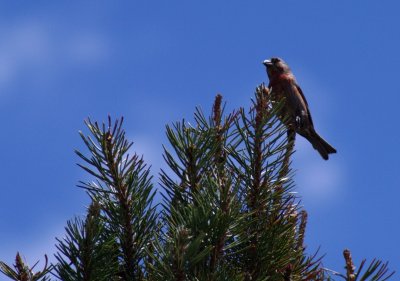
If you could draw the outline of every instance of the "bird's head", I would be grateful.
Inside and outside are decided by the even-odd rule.
[[[264,60],[263,63],[266,67],[268,75],[270,78],[274,76],[286,73],[290,73],[290,68],[282,59],[274,57],[268,60]]]

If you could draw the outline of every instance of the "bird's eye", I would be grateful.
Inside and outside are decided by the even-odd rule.
[[[276,63],[280,61],[278,58],[273,58],[272,57],[271,62]]]

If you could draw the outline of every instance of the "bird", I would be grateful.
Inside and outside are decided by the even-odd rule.
[[[304,137],[312,144],[313,148],[317,150],[324,160],[329,160],[329,154],[336,153],[336,149],[320,136],[315,130],[308,103],[290,68],[286,62],[280,58],[276,57],[272,57],[271,59],[264,60],[263,63],[265,65],[270,84],[268,86],[272,101],[279,102],[283,100],[282,108],[279,113],[281,119],[286,118],[285,122],[289,130],[293,130],[298,134]]]

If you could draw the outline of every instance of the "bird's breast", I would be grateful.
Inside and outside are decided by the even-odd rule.
[[[294,76],[290,73],[281,73],[281,74],[270,77],[270,83],[271,85],[275,84],[288,83],[296,82]]]

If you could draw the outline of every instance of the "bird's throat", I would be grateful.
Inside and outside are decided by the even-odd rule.
[[[284,72],[286,73],[275,74],[277,75],[272,75],[270,78],[270,83],[273,84],[279,83],[283,81],[289,81],[294,80],[294,76],[290,73],[288,73]]]

